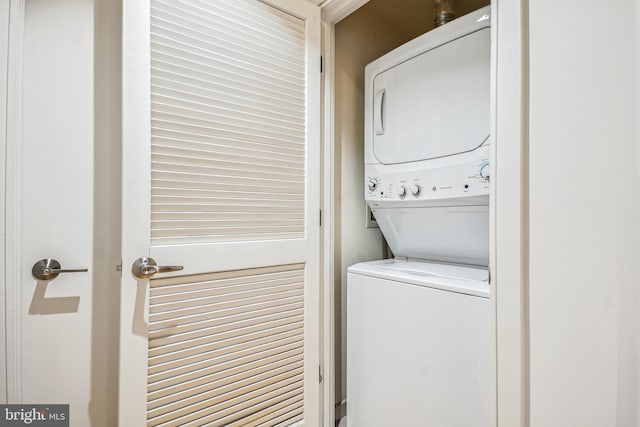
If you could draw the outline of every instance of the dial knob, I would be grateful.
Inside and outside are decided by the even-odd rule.
[[[422,189],[421,185],[417,184],[413,184],[410,188],[411,193],[412,195],[417,197],[418,196],[421,194]]]
[[[489,163],[486,163],[482,165],[480,169],[480,176],[487,181],[489,181],[490,177],[490,167]]]
[[[398,189],[398,194],[400,198],[402,198],[406,197],[407,193],[407,190],[405,186],[403,185],[401,185]]]
[[[378,184],[376,180],[372,179],[369,179],[367,183],[368,189],[372,192],[376,190]]]

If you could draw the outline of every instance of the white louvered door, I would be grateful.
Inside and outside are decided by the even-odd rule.
[[[139,0],[123,2],[123,269],[121,291],[119,426],[237,426],[320,425],[318,370],[319,362],[320,36],[320,10],[305,0]],[[150,280],[135,278],[131,270],[135,259],[149,255],[160,265],[183,265],[184,271],[155,274]]]

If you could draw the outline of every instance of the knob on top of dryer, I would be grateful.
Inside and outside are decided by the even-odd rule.
[[[422,190],[422,186],[418,184],[413,184],[410,188],[411,194],[416,197],[420,195]]]
[[[374,179],[369,179],[367,182],[367,186],[369,190],[370,191],[372,192],[376,190],[378,184],[376,180]]]
[[[399,197],[402,198],[406,197],[407,193],[407,188],[403,185],[401,185],[398,189],[398,191],[397,192]]]

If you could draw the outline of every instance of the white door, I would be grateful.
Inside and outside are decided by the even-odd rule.
[[[123,43],[123,261],[122,265],[119,417],[121,426],[162,425],[319,425],[319,290],[320,16],[318,7],[299,0],[146,0],[124,2]],[[180,271],[154,274],[151,279],[135,277],[131,267],[139,257],[152,257],[159,265],[185,267]]]
[[[99,397],[93,394],[92,381],[96,384],[93,333],[95,326],[93,317],[93,184],[93,9],[91,0],[31,1],[3,1],[3,8],[8,5],[11,18],[8,33],[10,41],[7,114],[6,229],[6,269],[1,273],[6,281],[6,332],[7,402],[21,404],[69,404],[72,426],[89,426]],[[32,275],[32,267],[39,259],[57,259],[63,268],[81,268],[89,271],[51,275],[42,280]]]

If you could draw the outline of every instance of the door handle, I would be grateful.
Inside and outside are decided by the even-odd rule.
[[[56,278],[59,274],[64,273],[84,272],[88,272],[88,269],[84,268],[74,269],[62,269],[60,264],[57,260],[50,258],[46,259],[42,259],[38,261],[33,265],[32,270],[32,274],[36,279],[43,280],[52,280]]]
[[[385,131],[386,90],[382,89],[376,93],[374,101],[374,121],[375,135],[384,135]]]
[[[153,258],[149,257],[142,257],[133,262],[132,269],[132,274],[136,277],[142,279],[147,279],[151,277],[157,273],[180,271],[185,268],[182,266],[158,266],[156,262]]]

